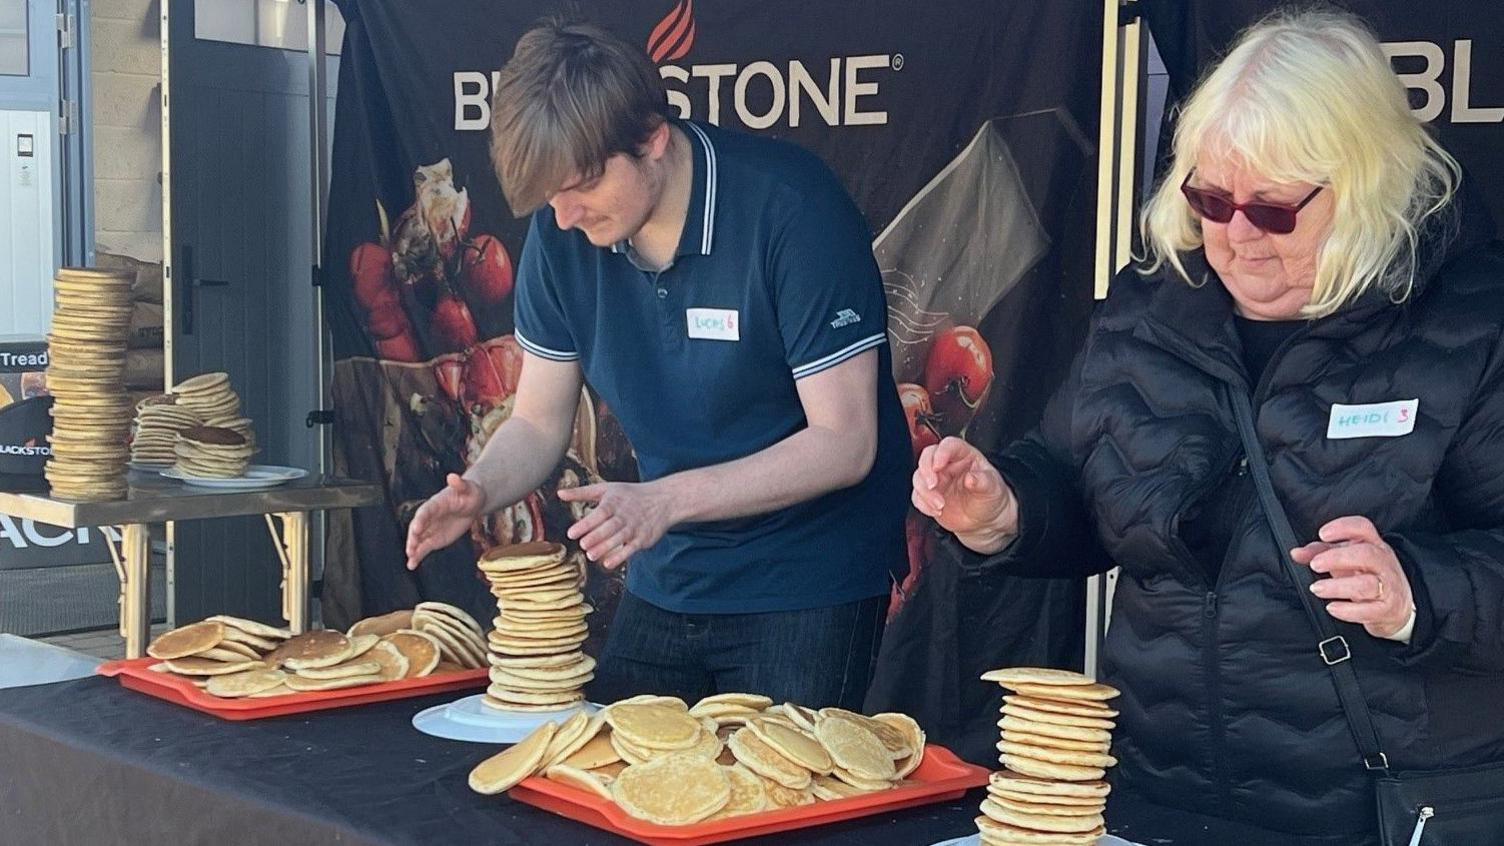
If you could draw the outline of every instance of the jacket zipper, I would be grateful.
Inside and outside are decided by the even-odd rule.
[[[1428,820],[1435,815],[1433,807],[1429,806],[1422,806],[1418,810],[1416,823],[1412,831],[1411,837],[1409,841],[1409,846],[1419,846]]]
[[[1224,739],[1221,708],[1219,657],[1220,651],[1217,647],[1217,621],[1220,583],[1225,567],[1226,555],[1215,580],[1207,579],[1204,568],[1181,539],[1179,531],[1183,513],[1190,504],[1219,484],[1223,483],[1242,451],[1235,451],[1219,465],[1217,472],[1209,474],[1207,483],[1200,485],[1183,499],[1170,523],[1170,536],[1171,544],[1188,572],[1193,573],[1206,589],[1203,596],[1202,619],[1203,646],[1201,650],[1207,682],[1208,724],[1211,734],[1211,749],[1219,749]],[[1229,780],[1226,772],[1223,755],[1213,753],[1212,758],[1215,797],[1221,807],[1226,807],[1230,796]]]
[[[1217,807],[1229,808],[1230,800],[1229,779],[1225,763],[1226,755],[1221,752],[1225,739],[1222,717],[1220,686],[1219,651],[1217,644],[1218,593],[1215,589],[1205,592],[1202,612],[1204,645],[1202,650],[1207,681],[1208,700],[1210,708],[1209,721],[1214,779],[1214,790]]]
[[[1201,583],[1211,588],[1204,594],[1203,611],[1203,662],[1207,678],[1208,706],[1212,739],[1212,770],[1215,782],[1214,791],[1220,807],[1231,807],[1231,790],[1224,749],[1225,737],[1222,719],[1216,619],[1218,613],[1219,591],[1227,570],[1227,558],[1231,551],[1231,543],[1214,581],[1206,579],[1202,569],[1179,536],[1179,523],[1184,510],[1195,498],[1187,497],[1181,504],[1171,522],[1173,545],[1192,571],[1201,573]],[[1201,362],[1204,372],[1228,384],[1232,390],[1250,391],[1246,370],[1242,368],[1226,368],[1219,362],[1206,356],[1196,347],[1177,344],[1189,362]],[[1255,415],[1280,360],[1292,344],[1308,334],[1311,328],[1309,323],[1299,328],[1281,342],[1270,357],[1252,391],[1251,406]],[[1219,473],[1211,476],[1213,483],[1199,487],[1193,496],[1199,496],[1223,478],[1232,467],[1232,457]],[[1241,449],[1232,454],[1234,459],[1241,455],[1246,463],[1247,458]]]

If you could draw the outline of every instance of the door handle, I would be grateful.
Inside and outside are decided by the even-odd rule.
[[[196,289],[202,287],[224,287],[230,284],[228,280],[200,279],[195,276],[192,245],[184,245],[181,249],[178,278],[182,283],[174,287],[181,289],[180,306],[180,326],[182,335],[192,335],[194,325]]]

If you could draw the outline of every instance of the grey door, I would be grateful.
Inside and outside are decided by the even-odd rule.
[[[306,52],[196,39],[193,0],[164,0],[168,6],[169,58],[168,91],[171,327],[171,369],[175,382],[202,372],[227,371],[253,424],[261,450],[255,461],[319,470],[319,432],[306,426],[307,415],[319,405],[319,331],[312,281],[309,101],[309,66]],[[244,518],[179,523],[175,530],[173,590],[175,619],[181,623],[216,613],[232,613],[280,623],[280,566],[263,519]],[[328,79],[336,78],[331,57]],[[320,545],[315,540],[315,569]]]

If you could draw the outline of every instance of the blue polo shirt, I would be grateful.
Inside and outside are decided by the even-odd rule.
[[[628,244],[595,248],[580,231],[560,231],[548,206],[534,214],[519,263],[514,335],[525,350],[544,359],[580,362],[585,378],[617,415],[635,450],[643,481],[746,457],[807,427],[795,384],[868,350],[878,349],[878,446],[873,468],[864,482],[772,513],[741,519],[676,526],[655,546],[635,554],[628,567],[627,590],[651,604],[679,613],[749,613],[825,607],[884,594],[907,567],[903,531],[912,467],[912,450],[894,382],[886,333],[886,303],[865,220],[834,175],[817,157],[789,143],[724,131],[708,124],[675,121],[692,144],[694,173],[688,216],[674,261],[662,271],[646,270]]]

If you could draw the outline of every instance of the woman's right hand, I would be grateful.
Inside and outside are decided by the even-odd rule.
[[[482,514],[485,504],[485,494],[477,483],[452,473],[447,476],[446,487],[425,502],[417,511],[410,525],[406,543],[407,568],[414,571],[426,556],[434,550],[446,547],[464,535]]]
[[[979,553],[990,554],[999,551],[1011,541],[1018,531],[1018,513],[1016,500],[1009,485],[980,451],[960,437],[947,437],[938,444],[925,448],[919,458],[913,481],[912,503],[920,512],[935,519],[941,527],[953,532],[964,545]]]

